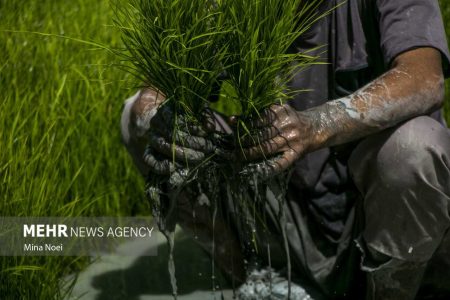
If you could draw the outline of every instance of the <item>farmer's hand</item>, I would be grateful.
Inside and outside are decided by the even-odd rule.
[[[249,162],[262,162],[253,166],[260,172],[264,172],[268,176],[278,173],[286,169],[307,152],[314,147],[315,141],[312,125],[308,117],[301,114],[294,109],[289,105],[273,105],[262,113],[248,125],[250,133],[244,134],[241,143],[243,147],[241,151],[238,151],[240,159]]]
[[[273,106],[264,113],[254,124],[253,128],[257,127],[256,134],[253,139],[247,137],[244,152],[246,160],[260,160],[264,158],[279,154],[279,156],[271,159],[264,170],[276,172],[286,169],[297,159],[306,153],[321,148],[339,145],[354,141],[398,124],[403,121],[422,115],[429,114],[442,106],[444,98],[444,80],[441,54],[437,49],[424,47],[402,53],[395,58],[390,70],[364,87],[349,96],[331,101],[298,113],[288,106]],[[261,146],[256,142],[259,138],[261,142]]]
[[[180,168],[186,168],[198,165],[203,162],[211,155],[215,154],[217,150],[216,146],[207,138],[214,133],[214,122],[211,115],[207,110],[202,116],[203,126],[195,126],[181,116],[176,116],[168,105],[162,105],[150,122],[150,128],[148,132],[148,144],[144,153],[144,160],[154,174],[168,175],[175,171],[176,164]]]
[[[142,174],[146,176],[150,171],[154,173],[168,175],[174,170],[174,162],[182,166],[190,166],[198,164],[210,155],[217,152],[216,148],[207,138],[217,132],[227,132],[226,124],[218,115],[206,110],[203,115],[203,124],[202,128],[191,126],[179,118],[176,120],[177,128],[174,128],[174,115],[167,105],[161,105],[165,99],[164,95],[150,89],[146,89],[127,100],[122,115],[121,125],[122,129],[122,139]]]

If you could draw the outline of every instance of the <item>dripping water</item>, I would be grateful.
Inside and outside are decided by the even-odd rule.
[[[215,262],[215,230],[216,220],[218,208],[218,203],[217,194],[213,192],[212,194],[213,200],[212,198],[213,205],[212,226],[212,243],[211,248],[212,246],[211,253],[212,257],[211,262],[211,271],[212,287],[213,297],[215,300],[216,296],[216,289]],[[211,187],[210,189],[214,190],[218,187]],[[217,182],[214,183],[217,184]]]
[[[161,201],[161,196],[166,198],[167,194],[164,194],[160,184],[157,179],[149,180],[149,183],[147,193],[152,203],[153,216],[157,221],[159,230],[165,237],[167,241],[169,254],[168,261],[168,270],[173,298],[176,300],[178,292],[177,289],[177,282],[175,274],[174,247],[175,239],[175,224],[173,218],[173,213],[175,208],[176,200],[175,202],[176,197],[170,196]],[[163,208],[164,205],[168,205],[166,214],[162,212],[165,210]],[[174,195],[178,195],[178,190]]]
[[[278,176],[278,178],[274,178],[273,183],[278,185],[275,188],[275,193],[277,200],[278,198],[279,214],[280,228],[282,232],[282,237],[286,256],[288,288],[288,299],[292,298],[291,297],[291,285],[292,281],[291,268],[291,261],[289,244],[287,234],[287,229],[288,223],[285,208],[284,210],[285,197],[287,189],[288,178],[290,178],[290,172]]]
[[[270,245],[271,244],[267,243],[267,252],[269,268],[269,290],[271,296],[272,294],[272,267],[271,260]]]
[[[178,295],[177,287],[177,283],[175,271],[174,250],[175,235],[175,231],[170,231],[166,229],[167,230],[161,230],[161,231],[165,237],[166,237],[169,249],[168,268],[168,270],[170,278],[170,282],[172,290],[172,294],[175,300],[177,299],[177,293]]]
[[[273,178],[267,181],[259,176],[251,176],[252,181],[248,178],[238,176],[230,179],[219,175],[216,169],[205,178],[196,178],[201,182],[207,184],[206,193],[210,196],[212,207],[211,213],[212,221],[212,240],[211,249],[212,253],[211,268],[212,291],[215,300],[217,289],[215,271],[216,273],[215,256],[216,249],[215,240],[216,221],[218,210],[218,205],[221,197],[217,189],[221,181],[224,180],[225,186],[225,195],[228,199],[228,205],[230,209],[234,211],[240,237],[241,243],[241,250],[246,251],[251,255],[247,269],[257,266],[257,261],[252,261],[258,253],[257,245],[259,237],[256,231],[257,226],[256,222],[261,222],[265,223],[266,211],[265,207],[267,199],[264,190],[267,188],[271,189],[275,197],[275,201],[278,205],[278,213],[277,218],[283,244],[286,255],[287,263],[288,299],[291,297],[291,262],[287,232],[287,217],[284,208],[285,197],[287,185],[286,177],[282,176]],[[161,231],[166,237],[169,249],[168,268],[173,297],[177,299],[178,290],[175,271],[174,252],[174,242],[175,230],[167,230],[167,226],[161,226]],[[270,244],[266,243],[267,250],[269,285],[269,291],[272,295],[272,266],[270,248]],[[168,214],[163,217],[159,215],[162,224],[165,225],[168,218]],[[233,295],[236,296],[235,288],[234,276],[232,276]],[[193,219],[197,218],[194,208],[192,214]],[[263,218],[259,220],[259,212],[263,212]],[[169,205],[174,205],[173,196],[171,200]],[[227,209],[227,216],[229,217],[229,209]]]
[[[280,212],[280,218],[282,234],[283,241],[285,253],[286,253],[287,266],[287,270],[288,290],[288,297],[286,298],[290,299],[291,293],[291,263],[290,252],[286,229],[287,225],[285,212],[281,205],[284,203],[280,202],[280,207],[281,207]]]

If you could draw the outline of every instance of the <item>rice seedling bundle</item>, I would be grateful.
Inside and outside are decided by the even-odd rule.
[[[207,99],[218,76],[224,70],[223,61],[227,46],[223,42],[224,35],[226,28],[224,18],[212,1],[158,0],[128,0],[115,7],[118,25],[123,31],[122,38],[127,51],[122,53],[123,57],[133,64],[128,70],[142,80],[144,86],[158,90],[166,96],[166,102],[174,108],[177,113],[192,117],[194,122],[208,103]]]
[[[276,103],[283,104],[297,92],[289,89],[288,84],[292,77],[303,68],[313,63],[314,58],[302,53],[289,51],[292,43],[320,17],[314,13],[320,1],[292,0],[229,0],[203,1],[179,0],[129,0],[117,8],[118,24],[123,32],[123,40],[127,51],[122,56],[132,64],[130,71],[141,79],[145,86],[162,92],[166,97],[165,105],[169,105],[176,115],[174,129],[178,126],[176,118],[202,126],[202,112],[209,104],[208,100],[216,87],[221,85],[220,75],[226,74],[226,83],[235,91],[223,99],[239,105],[240,114],[238,123],[228,138],[234,151],[240,151],[240,141],[244,136],[253,134],[250,121],[258,118],[263,110]],[[244,228],[245,248],[252,247],[255,252],[257,243],[255,235],[256,219],[259,218],[264,226],[264,217],[259,217],[258,213],[264,205],[265,188],[270,188],[281,208],[288,177],[287,173],[270,178],[261,184],[256,172],[249,177],[241,172],[246,164],[231,158],[227,160],[213,155],[204,165],[193,169],[203,168],[193,176],[186,176],[186,187],[195,180],[194,188],[197,194],[205,194],[210,199],[212,216],[216,216],[220,195],[225,195],[240,217],[238,228]],[[161,226],[173,232],[174,225],[167,225],[171,210],[176,202],[177,194],[172,194],[166,214],[158,214]],[[149,191],[163,179],[153,176],[149,181]],[[162,201],[152,192],[153,202],[159,206],[155,211],[161,212]],[[172,260],[169,264],[172,275],[172,285],[176,296],[176,287]],[[224,144],[222,137],[212,136],[213,142],[220,146]],[[173,233],[166,232],[170,245],[173,250]],[[284,226],[279,225],[283,232],[286,250],[288,252]],[[280,209],[280,223],[284,220]]]
[[[232,84],[236,89],[238,99],[242,107],[242,115],[244,119],[255,116],[259,112],[275,103],[282,103],[291,97],[294,91],[289,90],[288,85],[291,78],[304,67],[312,63],[313,57],[309,56],[304,53],[289,51],[294,41],[311,26],[317,17],[313,12],[319,1],[295,0],[291,1],[269,0],[234,0],[224,7],[226,18],[234,25],[234,30],[229,34],[228,45],[231,56],[230,68],[228,70]]]
[[[132,64],[126,69],[139,78],[144,86],[160,92],[164,95],[166,99],[162,106],[170,108],[173,113],[172,124],[166,124],[174,130],[172,136],[176,136],[177,128],[187,129],[186,123],[195,126],[202,126],[202,113],[208,105],[208,99],[217,84],[217,78],[224,70],[224,61],[227,54],[227,45],[224,41],[228,27],[218,4],[213,1],[159,0],[120,0],[115,7],[116,13],[116,24],[122,31],[122,37],[126,51],[119,52],[120,56]],[[186,166],[183,166],[183,170],[177,170],[169,179],[161,175],[149,176],[148,192],[158,215],[160,210],[160,195],[164,189],[161,185],[173,179],[175,185],[181,186],[186,175]],[[182,171],[184,175],[179,178]]]

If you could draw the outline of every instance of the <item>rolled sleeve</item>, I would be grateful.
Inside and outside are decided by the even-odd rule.
[[[406,51],[422,47],[432,47],[437,49],[442,53],[444,70],[446,77],[450,77],[450,71],[449,67],[450,57],[446,36],[439,5],[437,0],[376,0],[377,8],[379,13],[380,39],[381,46],[386,64],[389,65],[396,56]]]

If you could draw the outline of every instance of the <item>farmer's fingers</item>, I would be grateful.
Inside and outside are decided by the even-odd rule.
[[[162,137],[167,141],[173,142],[177,145],[195,150],[202,151],[200,152],[210,153],[215,152],[216,148],[211,140],[203,137],[193,135],[189,133],[185,132],[181,130],[174,130],[170,128],[161,126],[161,127],[154,128],[149,132],[150,136],[154,135]]]
[[[175,167],[171,161],[170,161],[166,158],[159,155],[153,153],[153,149],[152,149],[149,144],[145,149],[143,158],[145,162],[150,168],[153,173],[160,175],[170,175],[175,169]]]
[[[181,123],[180,127],[175,129],[171,126],[162,122],[157,123],[155,122],[152,126],[150,133],[150,135],[156,135],[162,137],[168,141],[172,141],[176,144],[184,147],[193,149],[208,153],[215,151],[215,147],[211,140],[204,138],[205,134],[199,130],[191,127],[186,126]],[[191,130],[191,132],[186,132],[187,130]]]
[[[255,175],[264,180],[281,173],[291,167],[295,161],[299,158],[299,153],[294,150],[290,150],[285,152],[281,155],[277,157],[269,159],[259,163],[250,165],[243,169],[242,174],[247,176],[251,175]]]
[[[205,139],[206,135],[205,131],[201,129],[196,126],[189,126],[183,121],[177,121],[177,126],[175,129],[173,123],[166,123],[160,114],[154,118],[151,125],[150,130],[150,134],[155,134],[163,137],[167,140],[173,141],[178,144],[182,144],[186,143],[186,147],[191,148],[198,150],[202,150],[201,145],[206,147],[205,151],[210,151],[212,143]],[[192,137],[192,143],[188,140]],[[192,147],[188,146],[192,144]]]
[[[171,132],[176,131],[183,131],[187,132],[191,135],[198,136],[206,136],[207,132],[197,124],[192,124],[192,121],[186,120],[186,116],[175,114],[169,105],[164,105],[159,107],[156,114],[151,120],[150,124],[150,128],[157,131],[161,134],[168,136]]]
[[[210,109],[205,109],[203,113],[202,112],[203,119],[202,124],[203,122],[204,129],[209,133],[216,133],[228,135],[233,133],[233,131],[230,125],[227,121],[226,119],[227,119],[224,115],[214,111]]]
[[[231,134],[232,130],[231,129],[225,120],[220,114],[209,109],[203,110],[199,119],[195,123],[191,120],[186,119],[186,117],[181,115],[177,117],[176,124],[177,122],[178,129],[186,132],[193,136],[206,137],[210,135],[215,133],[220,134]]]
[[[272,105],[264,110],[257,116],[252,119],[249,123],[250,128],[260,128],[269,126],[273,124],[278,120],[280,119],[280,115],[287,109],[282,106],[283,105]]]
[[[169,158],[174,157],[177,162],[184,163],[189,163],[196,164],[201,163],[205,159],[205,155],[203,152],[195,150],[180,146],[175,145],[169,142],[163,137],[153,134],[149,134],[149,144],[153,149]]]
[[[177,130],[186,132],[190,135],[194,136],[203,137],[207,137],[209,133],[208,132],[203,126],[199,124],[195,124],[191,121],[187,120],[182,116],[178,116],[177,118],[176,125],[175,125]]]
[[[297,161],[301,155],[302,154],[293,149],[290,149],[282,154],[280,157],[276,157],[270,160],[269,159],[268,166],[269,164],[271,171],[272,169],[272,174],[278,174],[286,170],[295,163],[296,159]]]
[[[268,140],[274,139],[277,136],[281,135],[281,130],[273,126],[272,126],[259,130],[253,130],[248,133],[246,133],[239,137],[240,141],[240,144],[244,147],[249,147],[254,145],[258,145]]]
[[[185,115],[176,115],[168,105],[166,105],[159,108],[157,113],[151,123],[151,128],[167,135],[166,131],[183,131],[188,133],[193,136],[205,137],[213,133],[226,134],[231,134],[232,130],[225,120],[225,117],[209,109],[205,109],[198,120],[188,120]]]
[[[166,129],[171,130],[169,131],[175,132],[182,131],[187,133],[192,136],[204,137],[208,136],[208,132],[199,123],[194,123],[194,121],[192,120],[187,120],[185,116],[179,115],[171,122],[173,123],[165,123]]]
[[[282,152],[286,151],[290,149],[289,140],[283,136],[279,135],[274,138],[264,141],[261,143],[253,146],[249,148],[244,148],[240,151],[241,159],[249,161],[255,161],[265,159],[268,157],[271,157]]]
[[[189,135],[188,133],[181,131],[175,133],[175,138],[174,140],[177,145],[206,153],[212,153],[216,151],[216,147],[211,140],[202,137]]]

